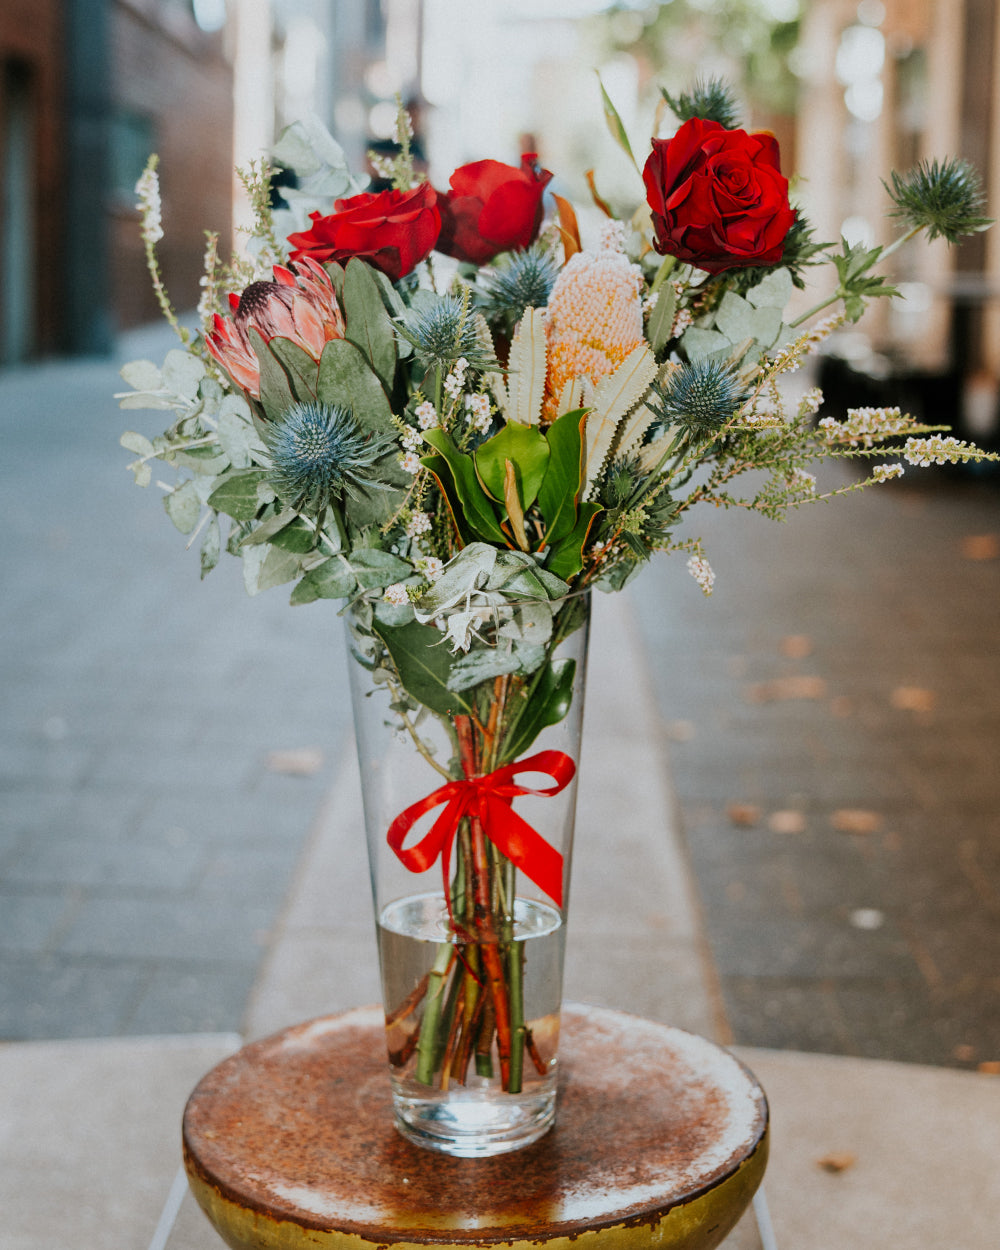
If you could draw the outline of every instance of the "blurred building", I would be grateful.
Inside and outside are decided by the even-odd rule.
[[[886,213],[891,206],[882,184],[891,169],[906,171],[919,161],[962,155],[982,173],[988,213],[996,214],[1000,203],[1000,12],[992,0],[815,0],[804,9],[797,65],[801,83],[797,149],[803,199],[820,238],[890,243],[900,228]],[[957,423],[964,433],[990,443],[1000,437],[1000,231],[994,228],[950,248],[943,242],[901,250],[892,260],[892,274],[904,297],[875,305],[866,316],[863,332],[841,336],[841,367],[828,367],[827,390],[842,380],[853,402],[879,402],[886,396],[931,420]]]
[[[231,215],[232,73],[225,31],[225,0],[4,0],[0,13],[0,164],[3,173],[0,218],[4,276],[0,306],[0,359],[7,362],[54,351],[101,352],[109,349],[115,331],[156,316],[138,236],[134,186],[152,150],[160,154],[165,231],[161,254],[164,276],[182,306],[196,303],[206,225],[218,229],[228,245]]]

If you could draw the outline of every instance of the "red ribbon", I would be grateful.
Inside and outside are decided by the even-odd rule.
[[[546,750],[502,767],[485,776],[451,781],[407,808],[394,819],[387,833],[388,843],[402,863],[412,872],[423,872],[441,856],[446,898],[449,892],[451,850],[460,820],[467,815],[478,816],[485,834],[501,852],[561,908],[562,902],[563,856],[511,808],[513,798],[520,795],[554,796],[562,791],[575,775],[573,759],[560,751]],[[410,849],[402,846],[407,834],[421,816],[442,804],[446,805],[428,833]],[[556,784],[542,789],[534,789],[515,783],[513,777],[522,772],[545,773]]]

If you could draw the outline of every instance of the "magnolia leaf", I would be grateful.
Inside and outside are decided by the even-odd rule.
[[[358,347],[385,388],[390,391],[394,382],[396,359],[396,339],[380,288],[369,266],[355,256],[347,263],[342,298],[342,306],[346,321],[345,337]]]
[[[210,506],[240,522],[247,522],[254,519],[262,502],[259,495],[259,487],[265,482],[266,472],[260,469],[227,473],[219,478],[207,501]]]
[[[162,374],[158,366],[148,360],[143,359],[130,362],[124,365],[119,372],[123,380],[136,391],[145,392],[155,392],[160,390],[163,386]]]
[[[537,308],[527,308],[518,326],[510,348],[507,385],[509,397],[507,419],[529,426],[539,424],[546,380],[546,344],[544,310]]]
[[[162,380],[165,387],[187,399],[194,400],[198,398],[199,385],[205,374],[205,365],[201,359],[189,352],[176,348],[167,352],[162,370]]]
[[[656,302],[650,314],[647,329],[647,336],[654,352],[660,353],[669,341],[676,311],[677,297],[675,289],[670,284],[664,284],[658,292]]]
[[[332,407],[337,406],[349,409],[362,429],[378,433],[394,434],[390,405],[384,389],[359,348],[345,338],[328,342],[324,348],[320,363],[318,389],[318,400]]]
[[[419,703],[440,715],[475,715],[475,704],[449,688],[449,679],[453,663],[453,658],[440,632],[435,627],[414,622],[395,629],[375,619],[372,625],[373,630],[385,643],[402,685],[408,694]]]
[[[447,497],[451,500],[452,492],[447,486],[452,485],[456,505],[452,508],[457,523],[463,531],[506,546],[506,539],[489,498],[479,480],[472,458],[459,451],[448,435],[439,428],[425,431],[424,440],[440,453],[439,457],[423,457],[420,462],[437,476]],[[449,481],[445,480],[445,475],[438,461],[442,461],[447,468]]]
[[[572,531],[561,541],[553,547],[547,563],[548,571],[567,582],[583,569],[582,549],[587,540],[592,523],[603,508],[594,502],[580,504],[578,519]]]
[[[181,533],[190,534],[195,528],[201,513],[201,504],[192,481],[187,480],[164,497],[164,506],[170,519]]]
[[[786,268],[775,268],[762,281],[750,289],[746,295],[747,300],[757,308],[768,307],[783,310],[791,297],[794,287],[791,272]]]
[[[154,457],[155,449],[151,441],[141,433],[126,431],[121,435],[119,442],[122,447],[142,457]]]
[[[583,482],[583,424],[587,414],[582,410],[578,409],[561,415],[549,427],[546,434],[550,452],[546,473],[538,493],[538,503],[546,525],[545,538],[546,546],[557,542],[573,529],[577,515],[577,503]]]
[[[544,478],[549,458],[549,444],[537,427],[509,420],[495,435],[482,444],[473,455],[476,473],[486,490],[498,501],[505,498],[508,461],[514,465],[523,510],[528,508],[535,499]]]
[[[574,659],[561,659],[547,662],[538,678],[531,697],[523,706],[523,710],[507,735],[498,764],[510,763],[524,754],[544,728],[558,723],[566,717],[572,702],[576,663]]]
[[[218,517],[213,515],[207,525],[200,552],[200,563],[202,580],[218,563],[221,552],[221,537]]]
[[[633,349],[614,371],[600,380],[594,391],[593,410],[587,417],[584,428],[585,448],[585,494],[592,487],[611,449],[620,422],[645,394],[656,375],[657,366],[649,347],[644,343]]]

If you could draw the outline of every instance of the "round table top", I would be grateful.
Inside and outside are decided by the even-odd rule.
[[[600,1007],[563,1006],[559,1061],[560,1084],[555,1125],[541,1140],[519,1151],[486,1159],[458,1159],[422,1149],[405,1140],[393,1127],[381,1008],[364,1008],[297,1026],[248,1046],[213,1069],[193,1091],[184,1116],[185,1159],[193,1190],[212,1222],[232,1247],[295,1246],[550,1244],[588,1231],[617,1230],[616,1246],[647,1244],[654,1227],[658,1246],[716,1246],[735,1223],[762,1178],[766,1156],[768,1114],[765,1096],[752,1075],[730,1053],[693,1034]],[[694,1235],[706,1223],[722,1229],[717,1240]],[[644,1241],[619,1234],[638,1229]]]

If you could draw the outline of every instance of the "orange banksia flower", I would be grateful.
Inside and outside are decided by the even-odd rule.
[[[560,397],[567,382],[586,376],[594,384],[617,367],[634,348],[644,342],[641,291],[641,271],[627,259],[623,249],[623,233],[619,223],[610,223],[604,229],[599,250],[578,252],[567,262],[556,281],[549,300],[547,323],[548,360],[544,420],[551,421],[558,415]]]

